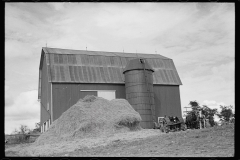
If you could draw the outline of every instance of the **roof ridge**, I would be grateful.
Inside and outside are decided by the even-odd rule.
[[[112,56],[116,57],[114,56],[119,56],[118,54],[122,54],[122,53],[123,52],[118,52],[102,51],[96,51],[84,50],[68,49],[57,48],[47,47],[42,47],[42,48],[45,52],[46,50],[48,54],[49,54],[47,50],[48,48],[51,49],[63,50],[76,51],[92,52],[98,53],[102,52],[100,53],[104,53],[115,54]],[[143,53],[137,53],[139,55],[143,55],[156,56],[160,58],[171,59],[171,58],[166,57],[159,54]],[[124,52],[123,54],[130,54],[136,55],[136,53]],[[50,53],[53,54],[70,54],[68,53]],[[100,56],[97,54],[96,54],[96,55]],[[84,54],[87,55],[89,54]],[[138,58],[137,56],[136,58]],[[117,55],[116,54],[117,52]]]

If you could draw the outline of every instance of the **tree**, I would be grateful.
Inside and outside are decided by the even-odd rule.
[[[201,108],[198,102],[196,100],[194,101],[190,101],[189,105],[191,105],[192,109],[192,111],[197,111]]]
[[[14,128],[16,129],[12,132],[12,134],[16,134],[13,139],[12,141],[15,143],[20,143],[27,142],[27,140],[28,140],[30,136],[26,134],[31,130],[25,125],[20,125],[19,129]]]
[[[35,129],[33,129],[39,132],[41,132],[40,122],[36,123],[35,124]]]
[[[18,134],[20,132],[15,128],[13,132],[11,133],[14,134]]]
[[[20,125],[19,129],[16,129],[16,127],[12,133],[13,134],[25,134],[29,132],[31,130],[25,125]]]
[[[205,118],[209,120],[210,125],[213,126],[215,125],[214,119],[214,115],[217,113],[217,109],[212,109],[207,106],[208,105],[202,105],[204,106],[200,109],[202,113],[205,117]]]
[[[201,107],[200,107],[198,102],[196,100],[194,101],[190,101],[189,104],[191,106],[192,110],[187,113],[187,115],[196,115],[197,116]]]
[[[35,122],[35,126],[36,130],[38,128],[40,128],[40,122],[36,123]]]
[[[211,116],[213,117],[217,112],[217,109],[212,109],[207,106],[208,105],[203,105],[201,109],[203,115],[207,118]]]
[[[211,108],[209,108],[207,105],[204,105],[201,107],[200,104],[196,100],[195,101],[190,101],[189,105],[191,105],[192,111],[191,111],[187,113],[186,121],[188,117],[188,121],[193,121],[193,119],[196,119],[195,121],[199,121],[200,120],[202,123],[203,124],[203,119],[202,118],[199,118],[199,111],[201,111],[203,116],[204,115],[205,119],[208,119],[211,126],[214,126],[215,125],[215,122],[214,122],[214,116],[217,113],[217,109],[211,109]],[[193,117],[198,117],[197,119]],[[192,119],[192,120],[189,120],[189,119]],[[198,125],[198,123],[195,124]]]
[[[20,134],[25,134],[29,132],[31,130],[25,125],[21,125],[19,129],[20,130]]]
[[[233,106],[229,105],[231,106],[222,106],[220,105],[221,110],[219,114],[216,115],[221,119],[219,120],[229,122],[230,118],[233,116],[235,116],[235,114],[233,114],[233,110],[232,112]]]
[[[196,100],[194,101],[190,101],[189,105],[191,105],[192,110],[188,112],[187,113],[186,118],[186,122],[187,128],[199,128],[199,109],[202,107],[200,107],[198,102]]]

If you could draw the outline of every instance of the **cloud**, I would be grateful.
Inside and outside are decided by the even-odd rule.
[[[59,16],[53,16],[48,19],[52,26],[58,34],[59,36],[52,35],[48,40],[48,46],[58,46],[76,49],[85,49],[87,43],[89,50],[95,50],[122,51],[123,46],[126,46],[125,49],[131,50],[130,52],[138,50],[139,53],[143,51],[148,52],[150,48],[154,50],[151,46],[149,47],[145,44],[153,45],[149,43],[151,38],[151,37],[168,29],[171,25],[175,25],[188,16],[189,8],[187,10],[179,9],[178,5],[158,5],[158,7],[150,8],[155,6],[147,3],[149,5],[138,3],[126,4],[114,3],[108,4],[104,3],[100,4],[93,4],[83,3],[73,6],[66,3],[63,13],[60,13]],[[170,12],[166,7],[175,8],[174,12]],[[145,47],[140,47],[143,43]],[[181,7],[186,8],[183,4]]]
[[[25,3],[21,2],[23,3],[6,3],[5,11],[7,17],[8,16],[14,17],[20,20],[23,20],[33,25],[37,25],[39,26],[48,23],[47,19],[50,17],[55,16],[58,14],[58,13],[53,10],[54,9],[52,5],[51,4],[53,3]],[[42,22],[36,24],[35,22]],[[19,27],[21,27],[20,25]]]
[[[199,50],[203,49],[207,47],[213,47],[224,44],[234,44],[235,23],[234,16],[234,7],[232,4],[232,10],[225,10],[229,5],[213,4],[215,5],[209,4],[204,4],[204,9],[199,11],[199,8],[191,6],[192,12],[189,12],[189,16],[175,25],[169,26],[168,30],[162,34],[158,35],[153,39],[153,43],[155,43],[167,48],[172,47],[173,52],[181,53],[190,54],[194,57],[196,54],[192,53],[192,51]],[[219,53],[212,52],[211,54],[219,55]],[[205,12],[209,10],[211,8],[212,11]],[[199,7],[199,4],[195,5]],[[207,5],[209,9],[206,9]]]
[[[5,99],[4,103],[5,101],[5,107],[6,107],[10,106],[14,103],[13,98],[10,94],[9,96],[10,89],[9,91],[10,87],[9,85],[6,85],[6,83],[10,83],[9,82],[5,82],[5,95],[4,94]]]
[[[50,3],[54,8],[54,9],[58,11],[64,8],[64,3],[62,2],[60,3]]]
[[[234,73],[235,67],[234,69],[235,64],[234,61],[231,62],[223,64],[219,65],[221,66],[216,66],[212,67],[212,69],[211,70],[214,76],[221,77],[227,80],[233,80],[234,78]]]
[[[214,109],[216,108],[218,111],[219,113],[221,111],[220,106],[221,104],[221,106],[225,106],[226,104],[222,102],[217,102],[213,100],[204,100],[203,103],[203,105],[207,105],[209,108]]]
[[[47,5],[36,5],[21,3],[17,4],[13,3],[6,5],[5,20],[5,52],[6,58],[23,57],[27,57],[31,56],[36,53],[36,48],[39,48],[39,46],[45,46],[47,40],[53,37],[58,38],[60,34],[55,28],[54,24],[50,21],[47,20],[56,16],[51,10]]]
[[[5,95],[5,107],[11,106],[14,102],[12,97],[8,96]]]
[[[7,85],[5,85],[5,92],[7,92],[8,91],[10,87]]]
[[[222,106],[226,106],[226,104],[222,102],[217,102],[213,100],[204,100],[203,103],[203,105],[207,105],[209,108],[213,109],[217,109],[218,113],[222,112],[221,111],[220,104]],[[216,115],[214,115],[214,119],[215,121],[219,121],[221,119]]]
[[[188,10],[183,10],[175,8],[176,9],[170,12],[168,9],[174,8],[170,6],[165,7],[165,5],[159,5],[157,10],[156,8],[149,10],[141,5],[129,4],[136,7],[129,7],[128,4],[120,4],[122,5],[117,5],[109,7],[108,5],[103,5],[98,14],[94,18],[96,22],[97,27],[102,30],[105,30],[106,33],[111,35],[111,34],[117,37],[125,38],[129,39],[144,38],[158,34],[163,32],[167,30],[171,26],[178,24],[182,20],[186,19]],[[165,16],[158,16],[163,15]]]
[[[10,106],[9,107],[5,107],[5,133],[10,133],[15,129],[13,128],[18,128],[20,124],[22,124],[26,125],[32,129],[34,128],[35,124],[35,123],[40,121],[40,109],[39,104],[37,100],[37,96],[38,92],[37,90],[34,90],[30,91],[22,92],[19,96],[14,99],[14,103]]]
[[[203,100],[210,99],[214,99],[217,101],[222,101],[226,104],[233,105],[234,101],[235,91],[233,73],[234,72],[230,69],[229,71],[230,72],[224,71],[229,69],[227,69],[221,66],[219,67],[215,67],[211,73],[211,67],[204,67],[202,71],[202,76],[200,72],[198,75],[198,69],[194,70],[195,71],[190,72],[190,74],[185,76],[181,79],[184,86],[180,86],[181,98],[182,106],[184,106],[189,103],[190,100],[205,101]],[[229,63],[230,67],[229,68],[231,68],[231,63]],[[214,71],[218,69],[218,72]]]
[[[29,49],[29,45],[20,41],[14,40],[10,40],[12,41],[5,41],[5,54],[7,58],[10,58],[22,56],[28,56],[32,54],[32,49]]]

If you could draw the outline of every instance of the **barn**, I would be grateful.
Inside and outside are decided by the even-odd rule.
[[[43,47],[41,53],[39,73],[38,98],[40,102],[40,116],[41,132],[45,132],[54,121],[60,117],[63,112],[76,103],[79,99],[84,97],[87,95],[94,95],[108,99],[123,98],[128,100],[135,110],[139,112],[144,122],[140,125],[144,128],[153,128],[152,122],[165,115],[176,116],[182,116],[180,100],[180,91],[179,86],[182,84],[172,59],[156,54],[125,53],[117,52],[92,51],[82,50],[75,50]],[[141,79],[141,74],[143,79],[147,77],[150,81],[148,86],[150,86],[148,91],[151,98],[150,106],[136,104],[138,101],[144,104],[148,92],[138,93],[138,91],[141,92],[141,87],[133,88],[128,88],[131,80],[138,84],[138,79]],[[138,100],[137,100],[133,95],[138,96]],[[140,94],[146,97],[142,99]],[[141,71],[145,71],[144,72],[137,74]],[[131,93],[134,88],[135,92]],[[136,75],[140,75],[140,77],[136,77]]]

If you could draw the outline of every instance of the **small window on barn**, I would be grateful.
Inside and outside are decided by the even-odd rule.
[[[115,91],[116,90],[99,90],[98,93],[98,97],[100,97],[104,98],[108,100],[111,100],[116,98]]]
[[[80,90],[81,92],[81,97],[85,97],[87,95],[94,95],[98,97],[101,97],[108,100],[116,99],[116,90]]]

